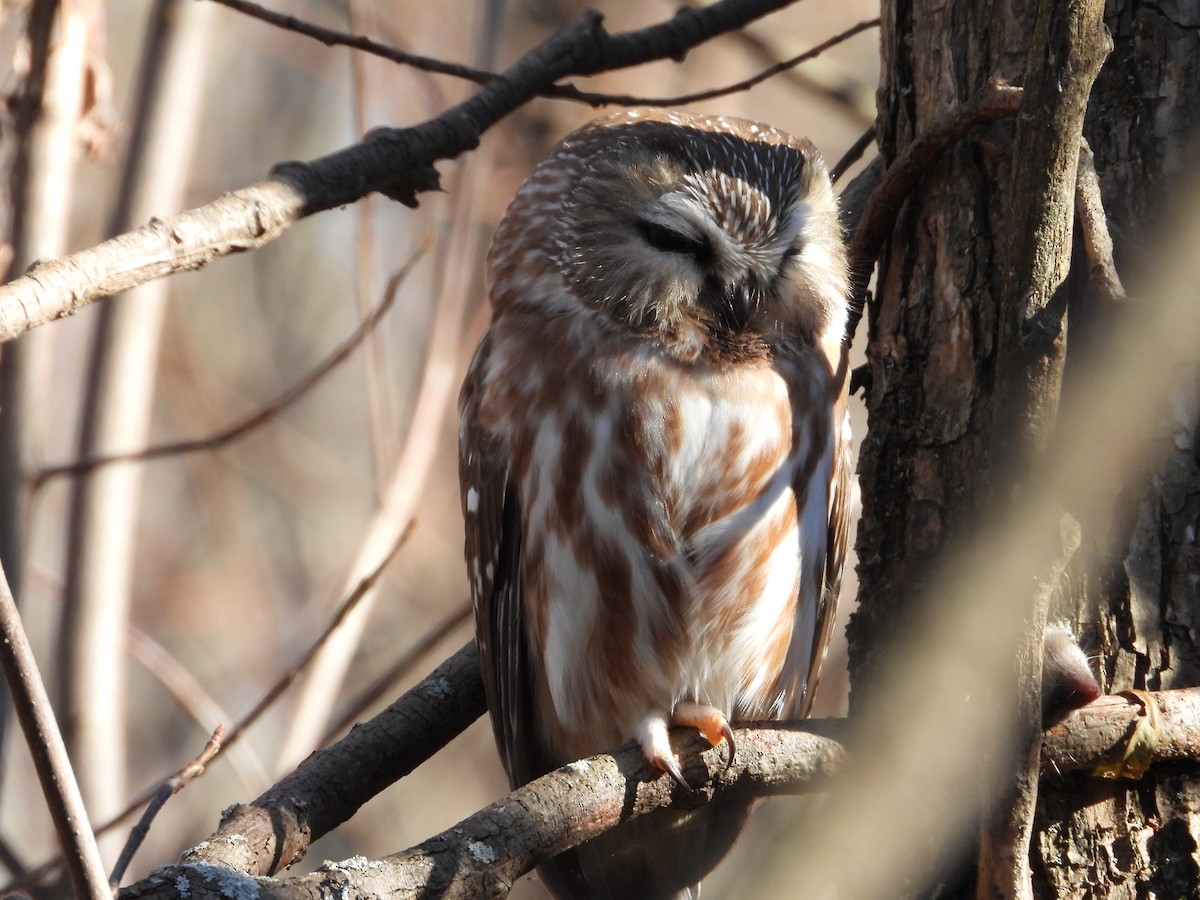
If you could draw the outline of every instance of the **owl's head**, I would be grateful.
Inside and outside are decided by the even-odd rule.
[[[598,119],[566,138],[534,172],[514,200],[498,230],[490,259],[497,307],[517,299],[554,306],[580,302],[665,345],[683,359],[743,352],[779,340],[839,342],[846,317],[846,261],[834,195],[823,161],[811,143],[747,120],[651,110],[630,110]],[[569,293],[561,294],[561,279],[568,281]],[[558,293],[545,289],[558,278]]]

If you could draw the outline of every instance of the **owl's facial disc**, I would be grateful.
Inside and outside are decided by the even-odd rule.
[[[668,192],[654,200],[637,216],[636,225],[639,235],[649,249],[663,257],[663,262],[680,272],[682,279],[693,287],[685,293],[700,310],[721,328],[733,332],[745,331],[753,313],[762,308],[788,256],[798,251],[795,245],[799,230],[796,216],[787,213],[781,218],[771,217],[767,228],[731,227],[740,224],[720,220],[703,196],[686,190]]]

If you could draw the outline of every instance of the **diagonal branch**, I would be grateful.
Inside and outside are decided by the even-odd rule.
[[[2,569],[0,570],[0,664],[50,812],[76,896],[82,900],[102,900],[109,895],[108,885],[94,835],[48,696],[13,597]]]
[[[314,39],[328,46],[342,46],[426,72],[456,77],[482,85],[497,77],[496,73],[471,66],[411,53],[366,37],[323,27],[289,14],[272,11],[250,0],[211,0],[216,3],[277,28]],[[575,101],[598,107],[606,105],[632,105],[665,107],[711,99],[743,91],[816,57],[830,48],[846,41],[864,31],[879,27],[880,18],[860,22],[803,53],[768,67],[752,77],[727,86],[671,97],[647,97],[586,91],[569,84],[553,84],[538,92],[539,97]]]
[[[116,462],[142,462],[205,450],[212,450],[233,442],[275,418],[303,397],[350,356],[353,352],[375,329],[394,304],[403,281],[429,246],[429,239],[424,238],[401,268],[390,278],[381,301],[358,325],[353,332],[311,370],[264,406],[213,433],[200,437],[158,444],[141,449],[88,457],[72,462],[46,466],[34,473],[31,479],[33,491],[37,491],[50,480],[62,476],[77,477]]]
[[[303,858],[310,843],[350,818],[362,804],[432,756],[486,711],[476,649],[471,641],[376,717],[356,728],[338,742],[311,755],[292,772],[250,804],[234,806],[226,812],[216,833],[184,855],[183,862],[211,864],[254,874],[270,874]]]
[[[250,806],[234,807],[214,835],[183,856],[180,866],[164,868],[120,893],[122,900],[215,900],[233,886],[253,887],[263,900],[290,900],[315,895],[467,898],[504,896],[516,879],[549,857],[623,822],[665,805],[686,809],[731,792],[753,796],[803,793],[826,788],[845,758],[851,724],[841,719],[750,724],[736,729],[737,759],[727,770],[724,752],[684,728],[671,735],[694,793],[683,792],[666,776],[647,767],[635,743],[559,769],[510,794],[419,845],[377,861],[355,860],[327,864],[311,875],[281,881],[261,877],[295,860],[346,812],[409,771],[482,712],[482,690],[475,651],[470,643],[404,698],[329,749],[318,752]],[[1146,761],[1194,758],[1200,751],[1200,688],[1133,696],[1103,697],[1046,731],[1042,764],[1045,778],[1069,771],[1100,771],[1125,754],[1139,723],[1149,719],[1147,703],[1155,709],[1156,743],[1146,749]],[[413,701],[425,709],[415,721],[399,711]],[[344,753],[369,764],[346,767]]]
[[[0,341],[8,340],[31,328],[71,314],[93,301],[177,271],[201,268],[220,256],[264,246],[307,215],[354,202],[374,190],[414,207],[419,194],[440,187],[434,162],[453,159],[477,146],[481,135],[505,116],[565,76],[594,74],[666,58],[679,59],[695,46],[787,5],[790,0],[723,0],[705,8],[683,8],[660,24],[613,35],[603,29],[601,14],[591,11],[531,51],[468,99],[421,125],[403,129],[377,129],[355,144],[314,161],[281,163],[268,179],[226,195],[205,206],[162,219],[78,253],[33,267],[28,274],[0,288]]]

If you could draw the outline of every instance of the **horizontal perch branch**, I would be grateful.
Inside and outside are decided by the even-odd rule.
[[[838,719],[750,724],[736,730],[737,758],[726,771],[724,747],[709,748],[706,741],[685,729],[672,733],[692,794],[648,767],[635,744],[560,769],[521,788],[420,845],[377,861],[350,860],[299,878],[279,880],[262,877],[300,860],[310,843],[349,817],[362,803],[433,754],[480,715],[484,709],[477,658],[470,643],[397,702],[333,746],[314,754],[253,804],[232,808],[214,835],[185,854],[179,866],[160,869],[149,878],[122,891],[122,900],[216,899],[234,883],[251,879],[262,900],[297,898],[317,890],[400,896],[502,896],[516,879],[542,861],[625,820],[662,806],[692,807],[729,792],[748,795],[795,794],[827,787],[845,756],[852,723]],[[1102,697],[1044,733],[1043,758],[1045,777],[1070,770],[1117,772],[1136,732],[1144,761],[1200,757],[1200,688],[1170,692]],[[1146,741],[1146,722],[1154,721],[1153,740]]]

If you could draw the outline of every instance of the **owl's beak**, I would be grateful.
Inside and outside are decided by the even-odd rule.
[[[753,303],[751,286],[747,280],[740,280],[726,287],[715,311],[722,324],[731,331],[740,331],[744,329],[748,321]]]
[[[701,294],[701,302],[707,306],[721,327],[730,332],[741,332],[746,328],[752,311],[756,305],[757,290],[752,278],[747,277],[728,283],[722,283],[715,278],[709,281]]]

